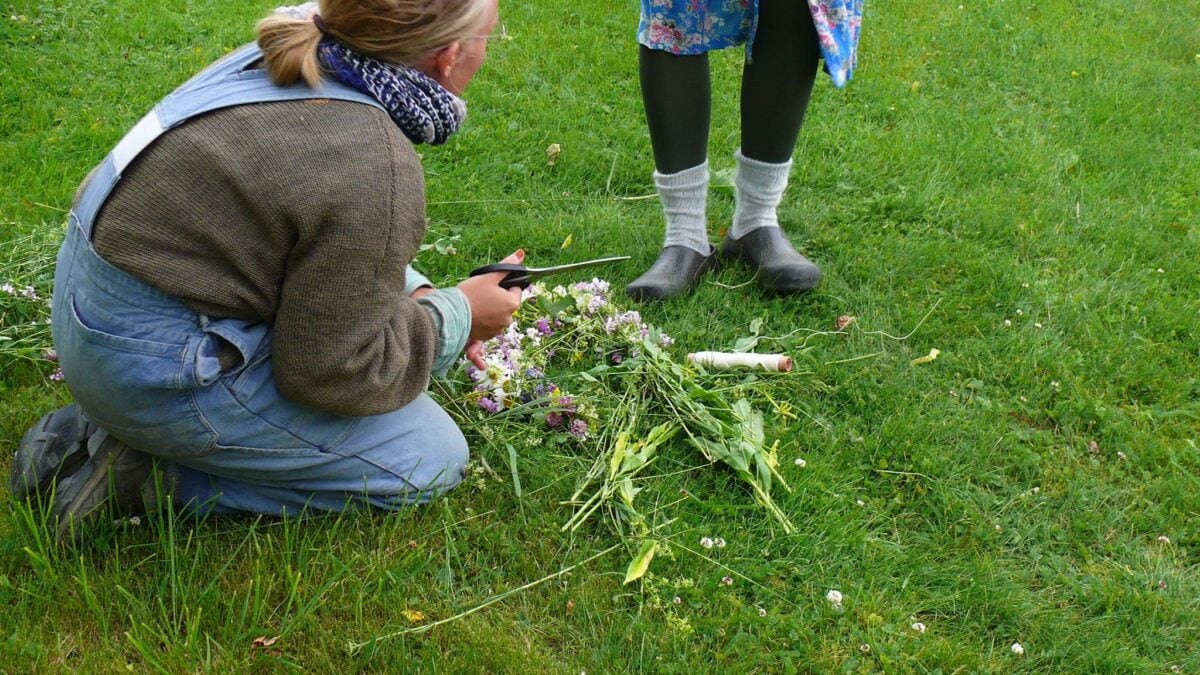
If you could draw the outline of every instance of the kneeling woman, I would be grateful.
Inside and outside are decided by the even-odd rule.
[[[434,290],[409,265],[425,234],[424,182],[415,143],[443,143],[466,116],[460,94],[481,65],[498,18],[496,0],[373,0],[326,0],[261,20],[258,41],[226,56],[169,95],[135,126],[85,182],[76,197],[57,265],[52,309],[54,346],[76,404],[49,414],[26,434],[15,458],[11,486],[18,499],[51,498],[62,535],[110,500],[126,511],[144,508],[156,493],[155,465],[174,500],[206,512],[298,513],[304,509],[338,510],[354,503],[389,508],[427,499],[458,484],[468,455],[465,439],[450,417],[424,393],[431,374],[442,374],[463,353],[478,359],[478,343],[503,331],[520,301],[520,290],[499,288],[502,273],[472,278],[452,288]]]

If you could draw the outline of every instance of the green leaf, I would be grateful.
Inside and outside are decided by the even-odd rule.
[[[759,339],[757,335],[753,336],[745,337],[736,340],[732,349],[736,353],[744,353],[749,352],[757,346]]]
[[[618,434],[609,463],[609,477],[615,477],[622,465],[625,456],[628,439],[627,432],[623,431]]]
[[[710,188],[735,188],[736,169],[732,168],[726,168],[711,171],[710,178]]]
[[[648,569],[656,551],[658,543],[656,540],[647,540],[642,546],[637,555],[631,560],[623,583],[628,584],[642,577]]]
[[[750,323],[748,329],[752,335],[756,336],[760,334],[765,319],[761,318],[757,318]]]

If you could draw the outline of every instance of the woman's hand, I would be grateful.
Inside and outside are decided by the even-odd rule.
[[[512,322],[514,312],[520,307],[522,288],[503,289],[498,285],[506,276],[507,272],[494,272],[487,274],[468,278],[456,286],[467,298],[471,312],[471,325],[469,339],[481,341],[487,340],[501,333]],[[500,262],[518,264],[522,262],[525,255],[523,250],[518,250]],[[474,363],[478,366],[483,362],[476,348],[476,357],[480,359]],[[473,344],[468,341],[468,353]]]
[[[467,343],[464,353],[467,360],[480,370],[486,370],[487,366],[483,358],[483,350],[484,344],[482,340],[470,339]]]

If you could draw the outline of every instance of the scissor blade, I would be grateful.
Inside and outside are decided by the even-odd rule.
[[[534,278],[601,265],[619,262],[630,259],[630,256],[616,256],[548,267],[542,268],[527,268],[527,273],[530,278]]]

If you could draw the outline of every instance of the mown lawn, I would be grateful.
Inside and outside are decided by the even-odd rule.
[[[466,426],[477,460],[470,479],[443,501],[394,515],[359,514],[294,521],[219,519],[195,525],[164,516],[102,529],[91,546],[68,552],[47,544],[30,511],[0,496],[0,662],[4,671],[374,670],[471,672],[792,671],[1193,672],[1200,662],[1200,3],[1157,0],[1140,3],[995,0],[958,3],[869,3],[859,72],[844,92],[819,81],[781,215],[792,240],[824,266],[822,289],[801,299],[764,297],[741,269],[722,269],[690,299],[642,309],[645,318],[675,336],[674,353],[731,347],[758,319],[773,348],[795,357],[797,372],[755,382],[780,405],[765,410],[792,493],[775,495],[799,531],[786,536],[727,471],[698,467],[695,451],[680,441],[665,449],[640,501],[658,524],[663,545],[644,581],[621,584],[634,548],[600,523],[563,535],[574,480],[589,464],[588,447],[554,442],[532,425],[487,423],[439,388]],[[424,149],[432,237],[454,242],[456,256],[425,252],[419,263],[435,281],[452,284],[473,267],[523,246],[532,264],[627,253],[635,260],[605,273],[619,287],[652,261],[662,236],[658,203],[650,179],[652,165],[637,88],[634,3],[544,0],[501,5],[511,40],[492,44],[489,61],[469,92],[470,122],[447,146]],[[26,285],[47,297],[53,256],[73,191],[87,172],[156,100],[212,59],[251,38],[253,22],[275,3],[15,1],[0,16],[0,280],[0,338],[44,336],[44,303],[19,295]],[[0,456],[7,457],[28,425],[69,397],[50,365],[0,339]],[[733,167],[740,53],[714,57],[713,169]],[[731,192],[717,185],[709,205],[713,240],[733,211]],[[422,634],[396,632],[471,610],[510,590],[500,601]],[[845,336],[828,334],[840,314],[857,317]],[[704,536],[724,538],[725,548],[702,549]],[[840,611],[825,599],[833,588],[844,594]],[[545,154],[552,142],[562,150],[552,167]],[[933,347],[940,358],[914,366]]]

